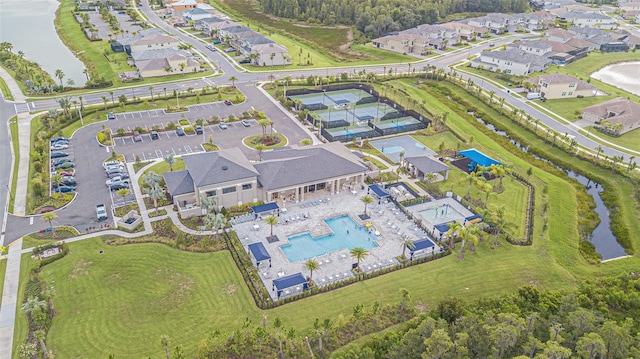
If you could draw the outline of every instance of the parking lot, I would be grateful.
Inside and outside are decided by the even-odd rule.
[[[227,129],[223,129],[218,125],[203,125],[203,133],[179,136],[175,130],[170,130],[158,132],[159,138],[155,140],[151,139],[150,131],[156,125],[164,127],[167,122],[152,122],[140,127],[146,128],[148,133],[141,134],[142,140],[138,142],[134,141],[133,136],[115,137],[114,140],[116,153],[124,155],[127,162],[136,162],[136,155],[142,161],[146,161],[165,157],[170,154],[177,156],[204,151],[201,144],[209,142],[211,136],[215,145],[221,148],[236,146],[246,137],[251,135],[260,134],[262,130],[255,120],[248,120],[251,126],[245,127],[239,122],[226,123]],[[118,127],[110,126],[114,134]],[[126,130],[131,131],[131,127],[127,125]]]

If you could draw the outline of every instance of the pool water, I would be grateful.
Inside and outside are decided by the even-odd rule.
[[[435,225],[448,222],[455,220],[461,220],[465,217],[451,206],[442,206],[440,207],[435,207],[425,210],[418,212],[423,218],[432,224]]]
[[[367,249],[375,248],[377,245],[373,234],[369,233],[365,227],[357,225],[353,219],[347,215],[324,220],[333,233],[315,238],[308,232],[288,237],[290,244],[284,245],[280,247],[290,262],[302,261],[346,248],[350,250],[356,247],[361,247]]]

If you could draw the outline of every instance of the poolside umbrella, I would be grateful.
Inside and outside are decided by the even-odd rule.
[[[365,225],[365,226],[367,229],[373,226],[374,225],[370,222],[366,222]]]

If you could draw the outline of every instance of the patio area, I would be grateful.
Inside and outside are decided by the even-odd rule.
[[[364,212],[364,203],[359,199],[368,192],[359,187],[333,196],[320,196],[297,203],[286,202],[286,211],[281,209],[279,217],[280,223],[273,227],[273,234],[277,237],[278,241],[270,241],[271,227],[263,220],[258,219],[234,225],[234,229],[246,250],[251,243],[261,242],[270,256],[270,262],[262,261],[258,269],[262,280],[274,300],[285,297],[297,294],[304,289],[299,285],[277,291],[273,290],[273,280],[300,273],[306,277],[310,274],[304,265],[306,260],[290,261],[281,246],[290,244],[288,238],[304,233],[310,233],[314,238],[333,233],[324,220],[347,214],[356,224],[351,231],[368,229],[371,239],[377,246],[368,250],[369,254],[359,265],[366,273],[397,264],[397,257],[402,254],[401,237],[404,233],[415,241],[429,237],[426,232],[421,230],[391,202],[375,202],[367,207],[367,214],[371,217],[364,222],[358,216]],[[350,251],[347,247],[315,257],[320,266],[313,274],[313,281],[320,287],[352,276],[352,264],[357,262],[350,257]],[[414,258],[428,255],[441,249],[437,246],[415,254]],[[335,233],[338,240],[345,233]]]

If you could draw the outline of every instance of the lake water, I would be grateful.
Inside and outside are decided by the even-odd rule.
[[[599,80],[637,95],[640,95],[640,62],[627,62],[607,66],[592,74],[591,76]]]
[[[87,79],[83,73],[85,67],[62,42],[58,37],[54,25],[55,13],[59,4],[56,0],[0,0],[0,42],[10,42],[13,46],[13,52],[23,51],[28,59],[37,63],[52,76],[53,80],[59,82],[54,76],[56,69],[61,69],[64,73],[63,83],[66,83],[67,79],[72,79],[76,85],[84,85]]]

